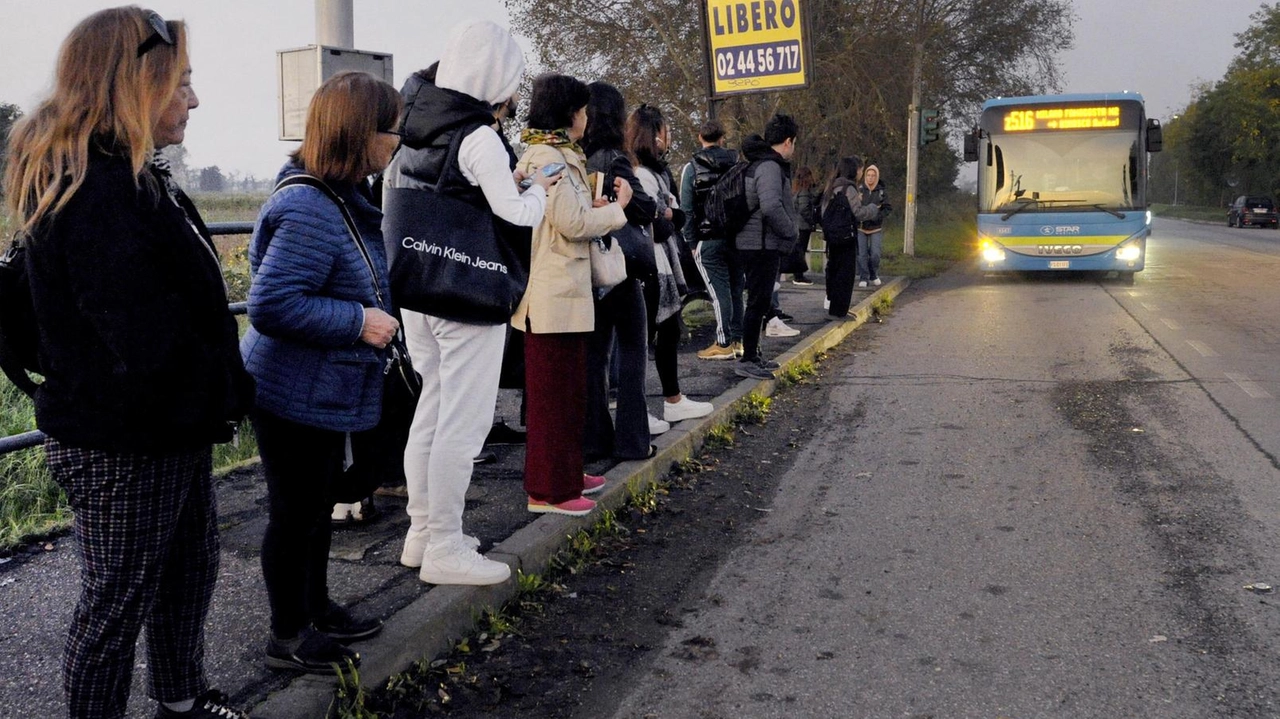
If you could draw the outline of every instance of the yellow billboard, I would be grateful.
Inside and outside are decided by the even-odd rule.
[[[705,31],[710,95],[714,98],[743,93],[783,90],[807,86],[809,64],[802,0],[702,0],[703,24]]]

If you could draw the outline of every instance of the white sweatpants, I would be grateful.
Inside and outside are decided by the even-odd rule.
[[[411,520],[410,535],[427,530],[431,544],[462,536],[462,517],[474,459],[480,452],[493,421],[506,335],[506,325],[483,325],[465,324],[403,309],[402,316],[407,344],[415,369],[422,375],[423,391],[417,405],[404,458],[408,497],[407,512]]]

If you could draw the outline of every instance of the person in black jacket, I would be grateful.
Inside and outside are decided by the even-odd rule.
[[[651,430],[645,396],[647,368],[647,317],[643,283],[657,279],[640,273],[637,262],[628,263],[628,278],[595,301],[595,328],[588,346],[587,416],[583,447],[588,458],[644,459],[652,455]],[[582,144],[588,157],[587,168],[610,188],[615,178],[621,178],[631,185],[633,192],[631,201],[624,210],[633,237],[652,245],[647,228],[656,213],[656,201],[645,193],[624,149],[625,100],[614,86],[601,82],[589,83],[588,122]],[[608,403],[609,366],[615,335],[619,363],[616,424],[609,414]]]
[[[204,673],[204,625],[219,568],[218,528],[211,472],[212,444],[229,440],[252,399],[252,381],[241,363],[219,262],[206,226],[153,152],[183,141],[190,110],[199,104],[191,86],[185,25],[133,6],[99,11],[76,26],[62,46],[52,95],[13,128],[5,187],[10,214],[28,236],[28,270],[41,339],[40,358],[45,380],[35,396],[37,425],[46,433],[46,463],[74,509],[82,585],[67,641],[63,669],[68,712],[73,719],[118,719],[126,714],[137,636],[146,625],[151,696],[160,703],[156,717],[248,717],[228,706],[225,694],[209,688]]]
[[[863,206],[876,208],[875,216],[860,223],[857,238],[857,262],[858,288],[866,288],[869,281],[872,286],[880,286],[879,269],[882,251],[883,231],[883,222],[892,209],[888,201],[886,189],[880,181],[880,174],[877,166],[869,165],[864,172],[863,181],[858,189]]]
[[[770,309],[781,256],[789,252],[798,238],[797,215],[791,190],[791,160],[799,127],[789,115],[777,114],[766,125],[764,135],[752,135],[743,142],[743,156],[754,164],[746,181],[748,206],[755,208],[747,222],[735,237],[735,244],[745,266],[747,299],[744,314],[743,355],[734,371],[740,376],[759,379],[772,379],[778,363],[761,358],[759,347],[760,336]]]

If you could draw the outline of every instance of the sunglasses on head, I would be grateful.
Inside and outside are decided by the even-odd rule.
[[[147,22],[153,33],[137,47],[137,57],[141,57],[160,43],[172,46],[177,45],[165,20],[158,13],[150,12],[147,17]]]

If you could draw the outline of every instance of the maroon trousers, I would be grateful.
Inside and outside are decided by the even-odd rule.
[[[524,481],[527,494],[534,499],[557,503],[580,497],[583,489],[583,449],[586,408],[586,358],[590,333],[537,334],[525,332],[526,411],[527,436]]]

